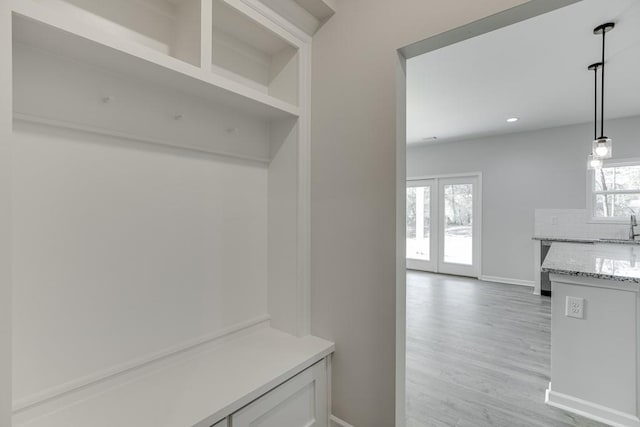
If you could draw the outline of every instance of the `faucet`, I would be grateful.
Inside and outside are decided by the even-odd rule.
[[[636,216],[631,214],[630,219],[630,220],[629,240],[635,240],[635,237],[640,236],[640,233],[635,233],[635,228],[638,224],[637,223]]]

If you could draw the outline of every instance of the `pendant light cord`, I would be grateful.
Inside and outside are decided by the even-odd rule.
[[[601,81],[601,133],[600,137],[604,139],[604,90],[605,68],[605,39],[606,29],[603,29],[602,34],[602,58],[601,65],[602,63]]]
[[[598,139],[597,138],[597,104],[598,90],[597,83],[598,79],[597,72],[598,68],[596,65],[593,70],[594,72],[594,140]]]

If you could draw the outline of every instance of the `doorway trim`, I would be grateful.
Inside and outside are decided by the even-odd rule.
[[[479,279],[483,277],[482,272],[482,240],[483,220],[482,189],[483,185],[482,172],[476,171],[475,172],[446,174],[423,175],[417,176],[407,177],[405,181],[405,198],[406,194],[407,183],[413,181],[434,180],[436,185],[439,186],[439,181],[443,179],[456,178],[467,178],[471,177],[477,179],[477,187],[476,191],[477,197],[474,201],[474,219],[478,224],[473,238],[477,240],[474,243],[473,254],[474,260],[478,260],[473,276]],[[430,256],[436,256],[436,272],[439,272],[439,253],[434,253]],[[438,245],[444,244],[439,239],[440,233],[438,230]],[[436,221],[440,221],[439,211],[436,216]],[[439,194],[439,189],[435,191]],[[406,208],[406,199],[405,201],[405,210]],[[438,222],[438,227],[441,225]]]
[[[582,0],[531,0],[522,4],[462,26],[397,49],[394,67],[396,71],[395,85],[396,113],[396,147],[395,151],[396,181],[396,301],[396,349],[395,353],[396,359],[395,427],[406,427],[406,272],[406,140],[406,61],[414,57],[526,20],[581,1]]]

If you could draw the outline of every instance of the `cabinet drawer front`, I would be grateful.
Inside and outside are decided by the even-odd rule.
[[[233,427],[326,427],[328,422],[327,393],[327,380],[326,361],[322,360],[238,411],[231,418]]]
[[[210,427],[227,427],[229,426],[227,417]]]

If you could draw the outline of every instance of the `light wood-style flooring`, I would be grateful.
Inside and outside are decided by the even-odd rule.
[[[531,288],[485,282],[473,279],[411,271],[407,271],[407,407],[408,427],[480,427],[487,426],[522,427],[604,426],[599,423],[550,407],[544,403],[545,390],[550,380],[550,298],[533,295]]]

